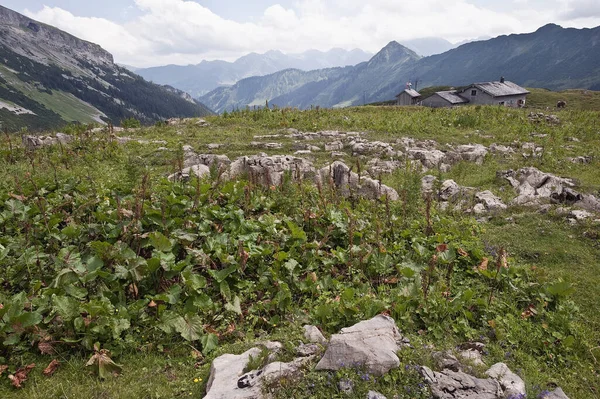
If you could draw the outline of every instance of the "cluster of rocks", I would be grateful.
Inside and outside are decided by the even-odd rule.
[[[342,162],[336,161],[329,165],[317,170],[309,160],[292,155],[279,155],[269,156],[265,154],[261,154],[254,156],[245,156],[238,158],[232,162],[226,155],[204,154],[196,154],[190,146],[184,146],[184,169],[169,176],[169,180],[173,181],[188,180],[193,176],[202,177],[209,175],[211,167],[219,170],[224,178],[231,179],[247,176],[252,183],[268,186],[280,186],[287,173],[295,180],[311,180],[322,187],[327,186],[335,187],[344,196],[355,196],[372,199],[376,199],[386,196],[390,200],[397,200],[399,196],[395,190],[367,176],[361,176],[353,171]]]
[[[73,136],[63,133],[57,133],[53,136],[43,136],[23,135],[22,140],[23,146],[28,150],[35,150],[44,146],[63,145],[70,143],[74,140]]]
[[[173,126],[177,126],[190,123],[195,123],[193,124],[202,127],[207,127],[211,125],[204,119],[192,118],[171,118],[164,121],[166,125]]]
[[[591,194],[582,194],[574,189],[575,183],[572,179],[564,178],[548,173],[543,172],[534,167],[526,167],[516,171],[512,170],[500,171],[496,174],[499,178],[506,179],[519,195],[511,201],[510,205],[533,205],[537,206],[546,203],[562,204],[572,206],[593,212],[600,212],[600,200]]]
[[[570,221],[579,221],[592,218],[595,213],[600,213],[600,200],[593,195],[580,193],[573,188],[576,183],[572,180],[543,172],[534,167],[528,167],[517,170],[497,171],[497,177],[507,181],[514,189],[517,195],[508,205],[489,190],[477,192],[474,188],[460,186],[453,180],[448,180],[438,183],[437,178],[431,175],[425,175],[422,179],[422,192],[426,195],[433,195],[440,203],[440,209],[449,209],[451,205],[455,211],[463,211],[478,215],[506,210],[508,206],[535,206],[545,209],[546,205],[558,204],[580,208],[565,212]]]
[[[372,319],[360,322],[335,334],[328,342],[316,326],[304,326],[306,343],[301,343],[296,349],[296,358],[289,362],[279,362],[276,355],[284,348],[279,342],[263,342],[239,355],[227,354],[218,357],[212,362],[205,399],[260,399],[272,397],[269,386],[281,379],[293,380],[301,378],[304,372],[314,366],[315,371],[325,370],[334,371],[359,365],[364,372],[376,377],[382,376],[401,365],[397,352],[410,347],[410,341],[402,335],[393,319],[387,316],[379,315]],[[457,357],[450,351],[433,353],[433,359],[440,372],[424,366],[418,368],[425,382],[429,383],[434,399],[479,399],[524,398],[526,394],[524,381],[503,363],[496,363],[485,372],[487,378],[478,378],[468,373],[473,373],[472,367],[485,367],[482,357],[484,347],[483,343],[467,343],[456,348]],[[354,387],[352,380],[340,380],[337,385],[341,392],[352,395]],[[265,365],[255,370],[245,371],[252,360],[263,357],[267,353]],[[548,392],[543,399],[569,399],[558,387],[554,392]],[[369,391],[366,399],[386,399],[383,395],[375,391]]]
[[[507,205],[498,197],[488,190],[478,192],[473,188],[460,186],[453,180],[449,179],[444,181],[438,186],[436,177],[431,175],[427,175],[422,178],[422,192],[426,195],[434,195],[440,203],[440,208],[446,210],[452,205],[456,211],[464,211],[478,215],[486,213],[502,211],[507,209]]]
[[[538,123],[545,122],[551,124],[557,125],[561,122],[559,118],[555,115],[551,114],[546,114],[539,112],[537,113],[533,112],[528,115],[528,117],[529,121],[533,123]]]

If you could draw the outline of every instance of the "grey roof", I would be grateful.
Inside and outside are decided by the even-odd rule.
[[[497,81],[493,82],[489,82],[475,83],[467,88],[462,90],[461,93],[473,87],[476,87],[494,97],[498,97],[516,95],[529,94],[530,92],[516,84],[512,82],[508,81],[501,82]]]
[[[451,103],[452,104],[459,104],[468,103],[468,100],[458,95],[456,91],[442,91],[434,93],[436,94],[445,100]]]
[[[414,98],[419,97],[421,97],[420,93],[413,89],[406,89],[402,92],[400,93],[395,97],[398,97],[404,93],[406,92],[408,94],[412,97]]]

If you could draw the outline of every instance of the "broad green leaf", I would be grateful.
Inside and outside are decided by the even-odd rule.
[[[189,288],[199,293],[206,287],[207,283],[206,278],[200,275],[195,273],[191,270],[187,270],[181,274],[184,280],[185,285]]]
[[[289,259],[284,265],[284,267],[288,270],[291,275],[295,269],[299,264],[296,260],[292,259]]]
[[[236,295],[234,299],[233,298],[233,303],[229,302],[225,305],[225,309],[229,311],[231,311],[239,315],[243,314],[242,313],[241,308],[240,298]]]
[[[79,307],[80,305],[79,301],[70,297],[64,296],[53,296],[52,300],[53,306],[57,313],[64,321],[68,322],[74,319],[80,315]]]
[[[207,355],[214,351],[218,346],[218,338],[215,334],[209,333],[211,334],[204,335],[201,340],[201,342],[203,349],[202,351],[204,355]]]
[[[232,300],[231,299],[231,290],[228,283],[226,281],[222,281],[219,286],[221,295],[228,301]]]
[[[42,315],[36,312],[26,312],[19,316],[13,320],[13,324],[18,324],[22,328],[26,328],[34,326],[40,323],[43,319]]]
[[[165,252],[170,252],[173,246],[170,240],[160,232],[152,232],[149,236],[151,246],[158,251]]]
[[[182,318],[178,319],[174,329],[183,336],[182,337],[188,341],[195,341],[200,339],[202,335],[204,329],[202,319],[197,315],[187,315]]]

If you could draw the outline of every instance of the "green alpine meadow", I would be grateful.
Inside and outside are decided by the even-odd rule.
[[[261,109],[208,117],[200,124],[194,119],[115,132],[73,124],[62,130],[72,141],[30,146],[15,133],[4,135],[1,142],[0,223],[0,394],[6,398],[141,398],[203,397],[214,358],[227,353],[241,353],[259,342],[278,341],[282,346],[275,356],[282,362],[294,359],[305,325],[316,325],[327,337],[355,323],[384,314],[393,319],[410,345],[397,352],[402,365],[377,378],[361,365],[350,364],[336,371],[315,371],[316,358],[302,365],[299,377],[285,377],[265,383],[262,389],[275,397],[344,398],[339,381],[352,381],[354,397],[362,397],[372,390],[397,398],[430,398],[432,393],[418,369],[422,366],[436,367],[431,353],[450,350],[469,342],[482,342],[484,364],[505,363],[525,381],[528,397],[537,397],[559,386],[572,398],[598,397],[599,297],[600,224],[595,215],[578,221],[567,216],[569,205],[548,201],[548,207],[516,205],[479,214],[470,211],[476,200],[466,195],[463,203],[443,200],[442,182],[452,179],[458,186],[490,191],[507,203],[516,192],[496,171],[532,167],[573,180],[582,195],[599,193],[600,112],[571,109],[552,113],[555,119],[538,118],[536,110],[474,106],[455,109],[367,107],[338,110]],[[283,171],[280,182],[264,184],[255,172],[245,172],[235,178],[226,167],[213,162],[204,175],[182,172],[191,152],[225,156],[293,154],[300,144],[310,144],[315,151],[302,155],[318,168],[331,168],[331,153],[322,150],[332,139],[315,133],[311,140],[297,140],[301,132],[359,132],[365,141],[390,143],[397,149],[402,138],[435,142],[442,148],[454,145],[533,143],[544,151],[539,156],[487,153],[479,164],[463,159],[448,168],[421,169],[408,155],[382,155],[380,161],[398,161],[400,166],[390,173],[379,172],[380,184],[395,190],[397,197],[364,198],[359,189],[343,193],[332,178],[316,182],[292,168]],[[346,146],[335,155],[364,180],[370,157],[356,155]],[[272,361],[265,350],[251,360],[246,371],[259,369]],[[421,189],[424,175],[435,178],[431,191]],[[471,374],[484,378],[482,363],[470,365]],[[589,163],[572,163],[572,156],[589,156]]]

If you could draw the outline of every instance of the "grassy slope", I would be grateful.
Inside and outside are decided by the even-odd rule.
[[[85,124],[89,123],[93,123],[97,121],[96,117],[102,113],[94,107],[81,101],[69,93],[54,91],[52,95],[38,90],[31,85],[22,81],[13,73],[0,64],[0,72],[13,88],[20,91],[35,101],[43,105],[48,109],[57,113],[67,122],[78,121]]]
[[[587,90],[575,89],[561,91],[557,92],[544,89],[534,88],[530,88],[531,93],[528,97],[528,104],[530,107],[541,108],[556,108],[557,101],[566,101],[568,108],[580,110],[600,110],[600,92]]]
[[[292,127],[307,131],[331,129],[371,132],[368,138],[392,141],[403,136],[434,139],[442,143],[462,143],[477,142],[487,145],[493,142],[508,144],[516,140],[536,142],[546,148],[544,158],[534,161],[525,161],[519,156],[510,159],[490,158],[483,165],[459,164],[442,177],[454,178],[459,184],[492,190],[505,198],[509,198],[508,188],[494,178],[497,170],[532,165],[546,171],[578,179],[583,191],[596,192],[600,187],[600,136],[598,132],[599,112],[581,112],[570,105],[568,110],[555,112],[563,122],[558,126],[529,124],[527,117],[529,110],[512,110],[468,107],[455,110],[402,109],[365,107],[334,111],[274,112],[257,119],[252,114],[209,118],[213,125],[207,129],[200,129],[192,125],[186,127],[150,128],[139,133],[141,137],[166,139],[171,150],[182,144],[190,144],[202,152],[208,143],[223,143],[225,147],[217,152],[234,156],[259,152],[248,146],[254,135],[276,133],[282,128]],[[599,226],[587,225],[573,228],[562,218],[551,215],[540,215],[533,210],[517,209],[510,215],[500,215],[485,226],[485,237],[492,246],[505,245],[516,261],[538,268],[546,278],[562,277],[573,283],[577,290],[573,298],[581,309],[580,323],[586,332],[591,346],[600,346],[600,264]],[[193,378],[207,378],[209,361],[203,361],[198,371],[193,370],[194,361],[184,346],[167,361],[161,355],[129,354],[117,360],[127,365],[124,376],[107,382],[100,382],[81,371],[85,358],[71,359],[65,368],[49,381],[42,377],[39,370],[34,371],[33,381],[21,392],[16,393],[5,383],[0,384],[0,396],[26,398],[57,397],[126,398],[183,397],[191,393],[196,397],[202,394],[202,382],[193,383]],[[554,369],[552,365],[530,357],[515,347],[508,358],[506,348],[491,346],[490,357],[493,361],[506,360],[511,366],[520,368],[530,385],[546,386],[554,381],[562,386],[572,399],[598,397],[598,366],[590,359],[573,370]],[[79,170],[94,179],[104,178],[108,184],[128,179],[133,171],[126,169],[151,167],[158,174],[175,170],[173,156],[155,152],[157,145],[146,146],[131,145],[127,151],[140,157],[131,157],[128,165],[103,165],[103,169],[84,168]],[[572,165],[565,158],[574,155],[592,155],[595,161],[587,165]],[[283,149],[268,153],[291,153],[292,139],[271,139],[285,144]],[[331,160],[328,155],[315,155],[315,163],[322,166]],[[3,165],[3,174],[15,173],[14,166]],[[529,136],[534,132],[549,134],[544,138]],[[3,191],[10,188],[11,182],[3,182],[0,187]],[[453,342],[438,342],[439,347],[451,346]],[[221,351],[234,350],[240,347],[223,347]],[[579,142],[567,141],[572,137],[578,138]],[[555,99],[545,98],[546,103],[552,103]],[[388,183],[395,185],[394,179],[388,178]],[[37,359],[40,364],[50,358]],[[594,354],[600,359],[600,350]]]

